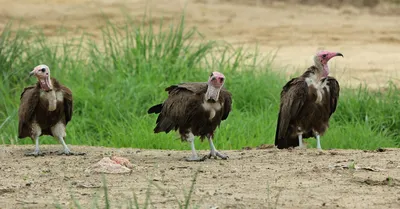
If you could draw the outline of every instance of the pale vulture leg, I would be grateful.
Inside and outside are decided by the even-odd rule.
[[[66,137],[65,129],[65,125],[62,123],[57,123],[56,125],[51,128],[51,130],[53,134],[53,136],[59,140],[60,144],[62,144],[63,148],[64,149],[57,154],[62,155],[82,155],[86,153],[77,153],[71,152],[67,145],[66,144],[64,140],[65,135]]]
[[[39,156],[43,156],[45,154],[41,152],[39,148],[39,136],[35,136],[35,149],[34,151],[30,153],[26,153],[25,156],[35,156],[35,157]]]
[[[191,132],[189,132],[187,140],[188,141],[191,143],[191,147],[192,155],[189,157],[185,159],[188,161],[202,161],[203,159],[198,157],[195,147],[194,140],[195,137],[194,136]]]
[[[317,144],[317,148],[318,150],[322,150],[320,140],[320,135],[318,134],[316,134]]]
[[[35,137],[31,138],[35,140],[35,150],[31,153],[26,153],[25,156],[34,156],[36,157],[40,155],[41,156],[45,155],[40,151],[39,146],[39,137],[41,134],[41,128],[35,123],[33,123],[32,126],[32,132],[34,136]]]
[[[228,158],[228,156],[222,154],[217,151],[213,143],[211,135],[209,138],[208,136],[208,139],[210,147],[210,153],[211,154],[204,156],[209,158],[214,157],[216,160],[218,156],[219,157],[225,160],[229,159]]]
[[[298,134],[299,148],[303,148],[303,143],[302,134]]]

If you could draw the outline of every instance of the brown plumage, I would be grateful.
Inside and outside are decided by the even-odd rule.
[[[213,72],[210,77],[208,83],[185,83],[171,86],[165,89],[169,95],[167,99],[161,104],[155,105],[148,110],[149,114],[154,113],[159,114],[154,132],[157,133],[163,132],[168,133],[172,130],[178,130],[182,140],[186,140],[191,142],[192,156],[187,160],[192,161],[196,161],[206,159],[198,157],[194,147],[194,136],[198,136],[203,140],[206,136],[210,145],[210,150],[209,158],[212,156],[216,158],[217,156],[227,160],[227,156],[220,154],[214,147],[212,139],[215,129],[220,125],[221,121],[227,119],[230,112],[232,103],[231,94],[223,86],[225,77],[221,73]]]
[[[38,156],[42,154],[39,149],[39,137],[43,135],[49,135],[58,139],[64,148],[61,154],[71,155],[75,153],[72,153],[64,142],[66,134],[65,132],[66,126],[72,118],[73,108],[73,100],[72,93],[70,89],[62,85],[55,79],[50,77],[50,69],[45,65],[38,65],[29,75],[35,75],[38,79],[37,85],[26,87],[22,93],[20,99],[19,116],[18,137],[21,138],[30,137],[35,143],[35,151],[26,155]]]
[[[317,148],[321,150],[320,140],[320,136],[323,136],[329,126],[329,120],[332,114],[335,112],[339,96],[340,87],[338,82],[335,78],[328,76],[329,70],[327,63],[332,57],[339,56],[344,56],[340,53],[321,51],[314,57],[315,65],[308,68],[306,72],[299,77],[291,79],[283,88],[281,94],[281,98],[280,109],[278,117],[275,139],[275,144],[279,149],[299,146],[302,147],[302,142],[303,138],[315,137],[317,140]]]

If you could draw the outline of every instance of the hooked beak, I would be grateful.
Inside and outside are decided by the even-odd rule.
[[[336,56],[340,56],[344,57],[343,54],[339,53],[336,53]]]
[[[29,73],[29,77],[30,77],[35,74],[34,70]]]

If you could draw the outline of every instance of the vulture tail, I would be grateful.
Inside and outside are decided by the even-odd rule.
[[[277,124],[275,136],[275,144],[274,142],[275,146],[277,146],[280,150],[283,146],[284,139],[280,139],[279,133],[280,117],[280,112],[279,112]]]
[[[282,118],[287,117],[285,118],[289,117],[281,112],[279,112],[275,137],[275,147],[276,145],[278,149],[286,149],[290,147],[295,147],[299,146],[298,138],[297,136],[293,136],[293,132],[296,130],[292,130],[292,127],[290,127],[288,122],[281,122]],[[305,138],[305,136],[303,133],[303,138]]]
[[[276,130],[275,139],[275,147],[276,145],[278,149],[281,149],[288,148],[288,136],[292,135],[291,134],[291,129],[289,125],[289,121],[290,116],[288,113],[289,111],[285,109],[287,108],[284,105],[279,112],[278,117]]]
[[[154,129],[154,133],[158,133],[163,132],[168,133],[175,128],[176,124],[174,123],[170,120],[164,117],[160,118],[161,114],[157,120],[157,125]]]
[[[150,109],[149,107],[148,114],[156,113],[154,114],[156,114],[160,113],[162,109],[163,105],[164,104],[158,104],[154,106],[153,105]]]

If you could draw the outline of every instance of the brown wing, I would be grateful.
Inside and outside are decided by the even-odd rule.
[[[169,97],[167,99],[162,105],[161,112],[156,121],[157,125],[154,131],[156,133],[164,131],[167,133],[173,129],[177,128],[178,124],[183,124],[187,123],[193,115],[194,112],[199,108],[202,101],[202,97],[201,93],[205,93],[207,89],[207,84],[203,83],[188,83],[184,84],[175,85],[171,86],[166,89],[169,93]],[[149,111],[155,107],[159,108],[159,104],[155,106],[149,109]]]
[[[170,93],[168,94],[174,93],[174,90],[181,90],[183,89],[188,90],[194,93],[205,93],[207,89],[207,83],[203,82],[194,82],[190,83],[182,83],[177,85],[173,85],[165,89]]]
[[[275,138],[275,145],[278,145],[278,148],[283,142],[283,144],[287,143],[283,140],[285,140],[288,130],[290,121],[295,118],[296,118],[304,104],[307,98],[308,88],[307,83],[302,79],[296,78],[289,81],[283,88],[281,94],[281,98],[280,109],[278,117],[276,133]]]
[[[330,95],[330,116],[335,112],[337,105],[339,97],[340,87],[338,81],[333,77],[328,77],[328,83]]]
[[[173,85],[172,85],[166,88],[165,91],[168,91],[170,97],[174,95],[179,93],[182,89],[190,91],[194,93],[201,93],[205,89],[207,88],[207,84],[205,83],[181,83],[183,84]],[[153,106],[149,108],[148,113],[149,114],[155,113],[157,114],[161,112],[164,105],[164,103],[162,103]]]
[[[30,123],[37,105],[39,101],[40,97],[40,93],[39,89],[35,86],[29,86],[31,87],[24,88],[20,98],[20,104],[18,113],[19,115],[18,138],[23,138],[29,136],[30,130],[26,129],[30,126],[26,126]]]
[[[63,104],[64,102],[64,110],[66,122],[66,125],[72,119],[73,111],[73,99],[72,92],[68,87],[61,85],[60,88],[63,93],[64,99]]]
[[[228,119],[227,118],[231,110],[232,110],[232,97],[231,93],[224,88],[222,88],[220,92],[220,97],[223,97],[224,99],[224,104],[222,120]]]

